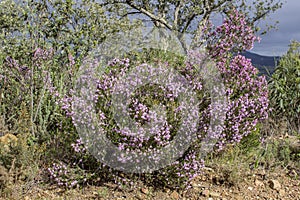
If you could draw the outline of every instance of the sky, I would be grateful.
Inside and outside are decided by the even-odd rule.
[[[289,47],[288,46],[291,40],[296,40],[300,42],[300,0],[286,0],[282,8],[278,10],[274,13],[269,16],[265,21],[258,25],[263,25],[266,23],[273,23],[278,20],[280,22],[277,26],[278,30],[274,30],[269,31],[266,35],[261,36],[261,42],[259,43],[256,42],[251,52],[256,53],[261,55],[272,56],[280,56],[286,53]]]
[[[286,53],[289,47],[291,40],[296,40],[300,42],[300,0],[279,0],[284,3],[282,7],[273,13],[272,13],[263,21],[261,21],[258,25],[262,27],[266,27],[266,24],[273,25],[277,20],[280,23],[276,25],[276,29],[272,29],[268,31],[265,35],[259,35],[262,41],[254,43],[254,47],[251,52],[267,56],[281,56]],[[216,22],[220,21],[221,18],[215,17]]]

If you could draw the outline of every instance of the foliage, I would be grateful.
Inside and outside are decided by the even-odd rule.
[[[106,73],[97,80],[97,93],[92,95],[100,121],[100,125],[114,144],[120,149],[134,149],[141,153],[154,149],[160,149],[169,144],[176,134],[182,118],[177,94],[156,84],[149,84],[137,89],[131,97],[128,111],[139,126],[151,121],[163,126],[151,127],[151,137],[135,138],[129,131],[117,126],[110,108],[111,98],[110,93],[117,80],[133,68],[141,70],[154,63],[159,71],[165,68],[174,68],[189,81],[202,103],[199,107],[199,123],[195,125],[197,129],[197,139],[184,154],[183,156],[164,169],[148,174],[137,175],[131,174],[125,176],[120,172],[101,164],[88,153],[82,143],[84,138],[78,138],[74,124],[78,124],[84,119],[73,115],[72,103],[78,103],[72,89],[79,67],[90,50],[105,39],[109,34],[135,27],[138,23],[131,23],[127,17],[128,11],[118,4],[111,7],[104,7],[94,1],[52,0],[39,1],[31,0],[19,2],[7,0],[0,3],[0,37],[2,44],[0,51],[1,104],[0,111],[9,130],[17,130],[16,135],[26,129],[25,147],[46,144],[47,148],[44,157],[50,178],[54,182],[66,187],[73,187],[95,181],[99,178],[126,182],[140,178],[152,184],[158,183],[162,186],[180,188],[188,186],[191,180],[201,172],[203,165],[199,144],[209,130],[210,119],[214,117],[209,95],[204,90],[205,84],[196,69],[207,55],[192,50],[187,58],[154,50],[133,53],[126,58],[116,58],[109,63]],[[216,149],[220,150],[230,143],[235,144],[254,131],[258,122],[267,117],[267,90],[264,78],[258,78],[257,73],[250,61],[241,56],[235,56],[231,53],[251,48],[256,38],[251,23],[265,16],[268,9],[275,10],[282,4],[269,0],[269,3],[254,4],[254,15],[252,19],[247,6],[229,1],[212,1],[208,4],[194,1],[184,4],[179,1],[168,3],[161,2],[159,9],[164,15],[166,7],[171,12],[175,5],[174,29],[182,33],[193,33],[195,37],[199,36],[202,25],[206,26],[207,36],[211,38],[207,44],[207,49],[216,63],[224,82],[229,99],[228,107],[217,107],[219,112],[227,112],[225,127],[216,127],[225,130],[214,134],[218,139]],[[206,20],[215,12],[225,11],[227,18],[220,27],[209,26]],[[168,15],[156,17],[146,13],[159,26],[163,25],[170,29],[168,24],[173,18]],[[166,109],[166,115],[162,118],[158,118],[150,110],[156,107]],[[133,1],[125,1],[130,7],[145,14],[144,10],[135,6]],[[92,112],[92,105],[82,107],[82,115]],[[181,87],[180,83],[174,83],[170,86],[176,89]],[[199,25],[195,30],[190,29],[193,23]],[[143,7],[147,1],[139,1]],[[238,10],[227,11],[237,6]],[[195,14],[191,16],[189,6]],[[11,156],[7,163],[11,166]],[[155,9],[152,3],[149,9]],[[89,93],[89,88],[82,92]],[[125,91],[129,88],[120,88]]]
[[[194,48],[202,45],[201,40],[203,36],[203,29],[205,29],[206,23],[216,15],[228,17],[231,10],[235,9],[245,14],[245,20],[251,25],[255,26],[255,29],[258,30],[257,22],[263,19],[272,12],[274,12],[282,6],[282,2],[273,0],[246,1],[242,0],[233,1],[229,0],[191,0],[187,1],[177,0],[160,0],[156,1],[138,0],[122,1],[124,0],[105,0],[103,3],[111,13],[120,13],[119,16],[131,16],[139,19],[146,24],[150,24],[159,27],[163,27],[169,30],[174,31],[180,41],[185,49],[188,49],[185,43],[184,34],[192,34],[193,41],[192,44]]]
[[[36,0],[19,1],[17,0],[1,1],[0,8],[0,22],[1,30],[0,34],[1,46],[0,50],[1,96],[1,111],[10,129],[15,127],[18,110],[23,101],[29,109],[31,124],[31,132],[34,137],[43,140],[49,140],[49,132],[54,131],[58,127],[57,123],[62,121],[62,114],[55,102],[58,96],[62,95],[72,87],[72,76],[77,70],[79,64],[92,48],[103,41],[108,34],[135,26],[134,22],[129,25],[129,21],[125,19],[121,20],[115,18],[113,15],[107,16],[102,8],[95,1],[51,0],[42,1]]]
[[[71,54],[80,60],[85,57],[88,51],[92,49],[96,45],[102,42],[108,34],[121,30],[124,28],[130,28],[129,21],[125,18],[121,20],[116,19],[113,15],[107,16],[101,6],[94,1],[86,0],[82,1],[70,0],[48,0],[44,1],[28,0],[23,2],[16,0],[7,0],[1,2],[1,39],[4,52],[8,54],[14,58],[19,60],[18,54],[26,57],[30,53],[37,48],[53,48],[55,54],[61,54],[67,56]],[[18,48],[19,52],[16,51]]]
[[[210,33],[212,39],[210,41],[208,47],[210,54],[216,61],[226,88],[226,93],[229,97],[227,117],[225,123],[226,125],[225,134],[219,138],[219,144],[221,148],[223,144],[230,143],[239,143],[244,136],[246,136],[256,129],[257,124],[268,117],[268,92],[267,83],[264,76],[258,77],[258,70],[252,65],[250,60],[240,55],[235,55],[241,50],[248,50],[252,48],[254,41],[258,39],[254,34],[250,27],[246,24],[243,15],[235,10],[232,10],[229,15],[228,19],[225,19],[223,24],[214,29],[214,31]]]
[[[256,131],[257,124],[267,117],[268,109],[267,86],[264,77],[258,77],[258,71],[254,68],[249,60],[242,56],[233,56],[230,50],[238,45],[245,50],[251,48],[256,38],[250,28],[245,24],[241,23],[244,29],[243,34],[237,34],[243,31],[237,24],[244,21],[243,15],[233,10],[230,18],[226,19],[223,24],[215,29],[215,36],[223,34],[223,27],[227,27],[228,33],[232,38],[226,36],[222,39],[212,40],[211,45],[217,54],[211,55],[215,60],[225,86],[228,97],[228,106],[224,108],[217,105],[214,109],[210,103],[210,96],[205,90],[205,84],[201,75],[197,72],[198,64],[204,60],[206,55],[198,51],[190,52],[187,57],[178,56],[171,53],[152,49],[141,52],[131,52],[128,58],[121,59],[115,58],[108,65],[104,75],[97,82],[97,93],[92,96],[92,101],[96,101],[97,114],[100,126],[115,145],[121,150],[135,150],[142,154],[150,150],[160,149],[169,144],[177,133],[182,117],[177,96],[166,88],[155,84],[148,84],[134,91],[134,95],[130,96],[129,107],[124,109],[128,109],[131,117],[139,127],[144,124],[151,122],[155,122],[162,125],[152,127],[150,137],[136,137],[132,135],[131,130],[118,126],[114,120],[114,114],[111,106],[114,87],[118,81],[128,82],[126,75],[133,69],[139,72],[151,65],[156,69],[173,68],[186,78],[196,92],[198,99],[202,100],[198,108],[200,114],[197,126],[197,139],[181,157],[165,168],[149,174],[143,174],[143,180],[153,183],[160,182],[160,186],[176,187],[186,187],[194,177],[201,173],[204,164],[200,152],[202,138],[209,133],[210,119],[214,117],[214,111],[227,112],[224,127],[215,128],[222,131],[212,133],[218,138],[216,150],[221,150],[229,144],[237,144],[246,136]],[[66,112],[67,116],[71,117],[74,124],[81,124],[87,117],[84,113],[90,113],[90,105],[82,105],[80,110],[83,115],[75,116],[70,103],[78,101],[75,96],[65,96],[60,105]],[[158,105],[167,112],[165,118],[159,118],[150,111]],[[137,177],[133,174],[127,174],[125,178],[120,178],[117,172],[115,176],[116,180],[121,179],[121,181],[129,182]],[[119,158],[118,162],[134,162],[141,157],[137,156],[128,160],[121,160],[129,157]],[[141,77],[136,76],[132,84],[142,81]],[[180,83],[173,83],[170,88],[180,88]],[[156,77],[154,70],[148,73],[148,77]],[[128,87],[121,84],[120,91],[127,91]],[[85,87],[82,94],[90,94]],[[84,77],[89,81],[93,77]],[[223,46],[229,47],[224,51]],[[90,123],[91,129],[95,125]],[[143,128],[139,130],[143,134]]]
[[[9,133],[1,137],[0,148],[0,172],[1,176],[0,185],[0,191],[9,191],[9,188],[14,184],[19,181],[24,181],[29,182],[35,179],[39,174],[39,170],[40,160],[42,156],[45,151],[45,144],[38,145],[40,144],[33,143],[32,138],[29,127],[30,127],[30,119],[29,114],[24,104],[22,104],[20,110],[19,109],[20,114],[17,120],[17,129],[11,130],[16,136]],[[6,130],[0,129],[1,132]]]
[[[272,115],[275,119],[282,118],[286,118],[289,123],[294,127],[299,129],[300,119],[300,56],[300,42],[294,41],[290,44],[290,48],[287,53],[287,54],[282,57],[278,65],[275,69],[275,71],[271,78],[269,85],[270,91],[270,98],[272,109]]]
[[[69,118],[65,116],[63,111],[58,103],[72,87],[76,72],[83,59],[93,47],[100,43],[110,34],[125,29],[127,30],[137,25],[125,18],[121,20],[111,15],[107,15],[97,2],[88,0],[81,1],[71,0],[27,0],[23,1],[15,0],[0,1],[0,38],[1,42],[0,53],[0,111],[3,118],[3,122],[7,127],[7,133],[16,130],[13,135],[22,134],[22,127],[26,127],[26,136],[24,140],[38,149],[47,146],[47,150],[44,154],[43,161],[46,166],[54,159],[69,160],[73,155],[71,144],[76,140],[77,134]],[[8,154],[1,152],[2,157],[8,164],[22,152],[26,155],[27,151],[20,148],[16,154]],[[17,160],[18,165],[32,164],[32,170],[36,167],[30,158]],[[26,110],[28,116],[24,118],[19,110]],[[29,123],[17,120],[20,118],[28,119]],[[94,160],[90,157],[90,167]]]

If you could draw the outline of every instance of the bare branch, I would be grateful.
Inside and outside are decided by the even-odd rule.
[[[121,16],[121,18],[123,18],[129,15],[140,14],[142,13],[139,11],[135,11],[133,12],[129,12]]]
[[[116,4],[122,4],[127,3],[123,0],[116,0],[112,1],[108,1],[103,3],[99,3],[100,6],[104,6]]]
[[[183,1],[182,0],[178,1],[178,2],[175,9],[174,16],[174,20],[173,25],[174,23],[174,28],[177,29],[178,25],[178,17],[180,9],[182,6]]]
[[[258,15],[254,18],[253,18],[251,23],[253,23],[259,20],[260,19],[261,19],[271,12],[271,10],[268,10],[264,12],[259,15]]]
[[[154,23],[154,25],[159,27],[163,26],[168,29],[177,32],[178,37],[183,43],[183,35],[188,32],[189,32],[193,22],[197,22],[197,27],[192,29],[194,40],[198,44],[203,35],[202,34],[203,28],[213,13],[225,13],[235,7],[238,9],[244,10],[247,16],[252,24],[268,15],[271,12],[276,10],[281,7],[280,0],[276,3],[275,0],[257,0],[258,4],[262,6],[256,8],[257,10],[252,18],[250,18],[251,14],[256,4],[251,5],[241,4],[242,0],[237,1],[229,0],[158,0],[154,1],[144,0],[106,0],[106,5],[113,4],[123,4],[129,9],[124,11],[128,14],[122,13],[123,17],[134,14],[143,14]],[[246,12],[250,10],[250,13]]]
[[[206,23],[208,20],[212,11],[211,9],[210,12],[206,12],[201,20],[198,24],[197,28],[195,32],[194,37],[191,44],[191,48],[196,48],[194,47],[200,46],[203,44],[198,42],[200,42],[200,38],[202,37],[203,33],[203,28],[205,27]]]
[[[173,27],[169,24],[167,22],[163,17],[159,17],[143,8],[139,6],[134,4],[132,0],[126,0],[126,3],[131,7],[134,9],[135,9],[146,15],[155,21],[156,21],[166,26],[168,29],[173,30]]]
[[[231,0],[224,0],[220,1],[216,4],[212,5],[211,9],[210,7],[209,10],[213,11],[213,10],[222,6],[224,5],[222,4],[225,4],[227,2],[231,2]]]
[[[191,23],[195,18],[197,15],[196,14],[192,14],[192,16],[188,19],[186,24],[182,30],[181,32],[183,33],[186,32]]]

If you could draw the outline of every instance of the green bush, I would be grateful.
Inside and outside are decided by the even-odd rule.
[[[272,109],[273,109],[271,113],[275,119],[286,118],[289,124],[299,129],[300,119],[300,57],[300,43],[294,40],[290,45],[290,47],[286,55],[283,56],[280,61],[274,72],[269,83],[269,90],[270,102]]]
[[[72,87],[76,72],[82,61],[89,51],[102,42],[109,34],[134,27],[136,23],[131,23],[126,17],[119,19],[112,15],[106,15],[104,10],[96,1],[90,0],[24,0],[5,0],[0,2],[0,112],[8,131],[20,138],[25,134],[22,127],[26,127],[26,137],[23,141],[32,148],[47,148],[41,154],[44,167],[50,165],[49,161],[59,159],[64,161],[72,159],[73,153],[71,145],[76,139],[77,135],[72,123],[58,104],[58,101],[62,99]],[[18,159],[18,167],[32,164],[31,169],[35,167],[32,159],[26,159],[27,153],[23,148],[18,146],[8,153],[0,151],[0,164],[9,168],[14,158],[23,155],[24,159]],[[26,123],[21,113],[26,109]]]
[[[44,144],[39,145],[32,142],[32,136],[30,132],[30,119],[28,111],[23,103],[19,111],[19,116],[16,120],[17,126],[18,128],[15,130],[11,130],[12,133],[7,132],[6,126],[1,117],[0,128],[0,132],[6,132],[5,135],[0,137],[0,185],[1,197],[8,198],[12,195],[17,193],[13,188],[16,183],[21,181],[27,183],[39,179],[40,172],[39,168],[41,159],[46,149]],[[14,133],[17,137],[13,135]]]

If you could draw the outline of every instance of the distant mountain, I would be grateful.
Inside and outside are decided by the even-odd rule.
[[[259,70],[259,74],[268,76],[268,75],[273,73],[276,65],[279,61],[281,57],[279,56],[264,56],[246,51],[242,53],[240,53],[240,54],[251,60],[252,64]]]

